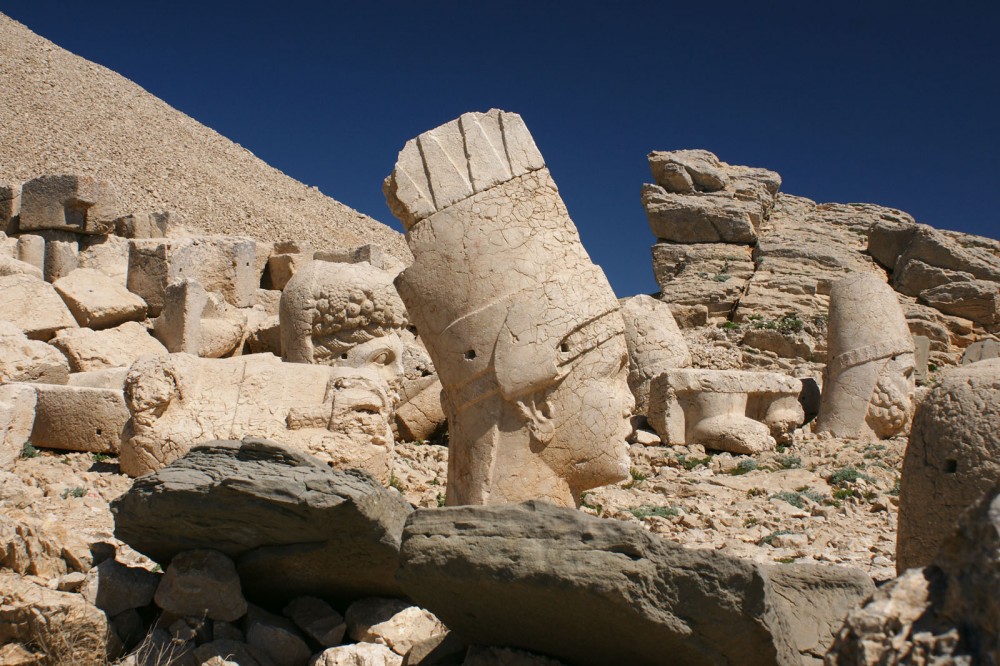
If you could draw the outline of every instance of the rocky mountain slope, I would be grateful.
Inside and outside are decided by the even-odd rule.
[[[183,215],[186,225],[206,233],[249,235],[261,241],[313,240],[319,249],[348,248],[375,242],[404,262],[410,256],[401,234],[265,164],[252,153],[177,110],[120,75],[56,46],[5,15],[0,16],[0,181],[18,185],[44,173],[79,173],[110,180],[116,187],[123,212],[175,211]]]

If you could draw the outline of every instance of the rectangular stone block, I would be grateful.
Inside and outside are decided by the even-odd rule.
[[[178,222],[178,214],[168,212],[134,213],[118,218],[115,222],[115,232],[118,236],[129,239],[161,238],[166,237],[171,227]]]
[[[118,454],[123,430],[130,416],[121,390],[35,384],[37,396],[36,416],[30,439],[36,447],[63,450]]]
[[[20,211],[21,189],[18,185],[0,184],[0,231],[9,234],[16,232],[16,221]]]
[[[0,385],[0,470],[9,470],[22,452],[25,443],[29,441],[35,416],[36,396],[35,390],[29,385],[16,383]]]
[[[146,314],[146,304],[139,296],[127,290],[125,286],[104,274],[92,269],[80,268],[57,280],[53,285],[80,325],[96,330],[114,327],[128,321],[136,321],[144,319]]]
[[[47,229],[69,231],[82,234],[107,234],[113,232],[115,227],[117,196],[114,186],[108,181],[88,176],[64,175],[45,175],[25,183],[22,189],[19,229],[23,231]]]
[[[245,237],[204,236],[200,237],[165,240],[133,240],[130,247],[128,277],[128,288],[147,302],[149,316],[157,316],[162,309],[165,290],[170,283],[187,278],[197,279],[207,291],[220,292],[228,303],[237,307],[249,307],[253,305],[259,283],[256,270],[255,240]]]
[[[78,324],[65,304],[51,285],[35,277],[23,274],[0,277],[0,311],[3,317],[22,330],[29,339],[47,341],[59,330],[66,328],[76,328]]]
[[[44,272],[45,264],[45,239],[39,235],[31,234],[23,234],[16,239],[16,258],[21,261],[32,265]]]
[[[43,230],[36,233],[45,240],[44,265],[44,272],[45,280],[51,283],[67,275],[79,267],[79,235],[63,231]]]
[[[116,282],[124,286],[127,282],[129,247],[129,240],[113,235],[106,236],[86,236],[81,239],[78,259],[79,267],[96,270],[111,278]]]

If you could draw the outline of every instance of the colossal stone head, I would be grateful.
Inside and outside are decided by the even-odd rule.
[[[590,260],[530,134],[519,115],[493,110],[487,113],[470,113],[407,142],[384,188],[390,208],[403,223],[415,262],[396,279],[397,288],[429,351],[444,388],[443,401],[450,425],[448,504],[490,504],[543,498],[564,506],[576,503],[582,490],[622,480],[628,476],[629,460],[625,439],[634,402],[627,385],[628,359],[620,307],[603,272]]]
[[[874,275],[857,273],[839,280],[831,288],[828,324],[828,360],[817,426],[817,432],[828,432],[837,437],[855,437],[872,436],[884,438],[906,433],[912,417],[912,401],[914,390],[914,344],[901,307],[893,289]]]
[[[288,362],[320,364],[343,367],[375,369],[389,385],[397,385],[402,374],[403,344],[398,333],[407,325],[406,310],[393,285],[391,275],[366,263],[353,264],[312,261],[299,270],[288,282],[281,296],[279,312],[283,359]]]

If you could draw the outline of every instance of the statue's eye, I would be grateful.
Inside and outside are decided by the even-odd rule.
[[[374,364],[383,365],[388,365],[393,362],[394,358],[394,354],[390,351],[386,351],[379,352],[372,357],[371,356],[370,362]]]

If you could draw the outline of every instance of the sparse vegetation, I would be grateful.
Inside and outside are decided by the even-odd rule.
[[[679,515],[679,511],[676,507],[670,506],[661,506],[643,505],[643,506],[632,508],[627,511],[640,520],[647,517],[654,516],[665,518],[675,517]]]
[[[703,458],[699,458],[695,456],[689,457],[683,454],[677,457],[678,462],[687,470],[692,470],[699,466],[704,466],[708,467],[710,464],[712,459],[710,455],[707,455]]]
[[[758,524],[758,519],[754,516],[750,516],[744,520],[743,525],[746,529],[754,526]]]
[[[400,480],[399,480],[394,473],[390,475],[389,486],[397,490],[401,493],[405,491],[405,488]]]
[[[780,455],[775,459],[781,469],[789,469],[800,468],[802,465],[802,461],[800,457],[792,455]]]
[[[94,453],[92,458],[95,463],[100,463],[108,461],[111,457],[110,455],[102,453]]]
[[[743,458],[733,468],[729,470],[729,474],[735,476],[742,475],[757,469],[758,466],[756,460],[752,458]]]
[[[646,480],[647,476],[634,467],[630,468],[630,480],[622,488],[628,489],[632,488],[638,483]]]
[[[726,321],[720,324],[720,328],[728,330],[736,330],[740,329],[740,325],[738,323],[731,321]]]
[[[869,482],[873,481],[871,477],[859,471],[851,466],[845,466],[835,471],[830,477],[828,481],[832,486],[844,486],[862,479]]]
[[[763,488],[757,487],[753,487],[747,491],[747,498],[749,499],[766,495],[767,491]]]
[[[437,505],[439,508],[445,506],[446,502],[446,497],[444,493],[438,493],[436,497]]]
[[[25,459],[29,459],[34,458],[40,455],[38,450],[34,447],[30,441],[28,441],[23,445],[20,457]]]
[[[64,499],[66,499],[69,497],[81,498],[87,495],[87,489],[83,487],[75,487],[70,489],[71,488],[64,489],[60,496]]]
[[[590,501],[592,493],[588,492],[581,493],[581,506],[596,512],[599,517],[603,512],[603,506],[599,503]]]

